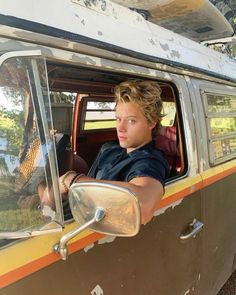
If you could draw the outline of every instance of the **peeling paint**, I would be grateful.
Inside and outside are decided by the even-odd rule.
[[[183,295],[186,295],[190,293],[190,289],[186,291]]]
[[[92,249],[95,245],[93,242],[92,244],[91,244],[87,246],[83,249],[85,253],[86,252],[87,254],[88,251]]]
[[[98,283],[92,291],[91,290],[91,295],[103,295],[104,294],[103,290],[99,284]]]
[[[185,78],[186,82],[190,82],[191,80],[189,76],[185,76]],[[193,87],[197,87],[196,86],[195,83]],[[195,89],[196,89],[197,88],[195,88]]]
[[[152,45],[155,45],[155,41],[153,39],[149,39],[149,43]]]
[[[199,282],[201,278],[201,274],[199,272],[198,276],[198,280]]]
[[[170,74],[166,73],[164,73],[164,78],[167,79],[171,79],[171,78]]]
[[[126,71],[127,71],[131,73],[137,73],[135,74],[139,73],[146,74],[150,75],[151,73],[150,69],[142,67],[142,68],[137,67],[139,66],[132,65],[128,65],[128,68],[127,66]],[[101,65],[103,66],[113,68],[111,69],[117,68],[117,64],[116,66],[113,61],[102,59],[101,60]],[[124,64],[120,64],[120,67],[124,69],[125,66],[126,68],[126,65]]]
[[[160,42],[159,43],[161,47],[164,51],[170,50],[169,46],[166,42],[165,44]]]
[[[170,53],[171,57],[175,58],[174,57],[178,59],[181,58],[181,53],[180,55],[179,51],[173,50],[172,49]]]
[[[103,238],[98,241],[98,244],[102,244],[109,243],[113,242],[116,238],[116,236],[107,236]]]
[[[82,56],[84,57],[80,56],[80,58],[78,55],[74,55],[74,53],[71,57],[71,61],[72,60],[76,61],[77,60],[86,64],[92,65],[96,65],[96,61],[93,59],[87,56]]]
[[[166,210],[170,208],[174,209],[176,206],[180,205],[180,204],[183,200],[182,198],[181,200],[174,202],[167,206],[163,208],[157,210],[154,214],[154,216],[158,216],[164,213],[165,213]]]
[[[172,71],[179,71],[178,64],[185,65],[191,71],[192,67],[196,67],[198,73],[204,71],[210,71],[230,78],[232,82],[235,78],[235,63],[227,57],[202,45],[174,33],[152,23],[148,22],[136,12],[116,4],[110,1],[100,0],[72,0],[68,2],[63,2],[61,8],[57,12],[57,17],[53,18],[49,18],[44,14],[39,13],[33,14],[29,14],[27,10],[22,10],[20,15],[18,10],[8,3],[4,5],[2,13],[10,18],[20,18],[29,23],[29,30],[32,29],[34,37],[28,37],[26,30],[20,30],[20,26],[16,23],[17,28],[6,26],[0,26],[1,35],[9,38],[13,38],[17,35],[17,31],[21,31],[21,36],[22,40],[58,47],[59,40],[66,41],[63,48],[74,48],[76,42],[78,46],[75,50],[84,50],[84,46],[93,47],[93,52],[102,50],[107,51],[107,55],[113,52],[118,52],[122,54],[127,58],[139,58],[138,53],[147,56],[147,61],[150,57],[162,60],[167,58],[170,63],[174,58],[177,68],[172,67]],[[43,2],[38,1],[35,10],[40,12],[45,10]],[[45,34],[41,33],[37,25],[45,26]],[[57,37],[53,37],[54,31],[48,28],[54,28],[57,32]],[[47,3],[49,9],[53,7],[53,3]],[[60,19],[67,19],[67,22],[62,23]],[[134,35],[138,38],[129,38]],[[142,57],[140,63],[145,61]],[[68,6],[71,9],[63,9]],[[113,34],[114,30],[117,34]]]
[[[213,251],[214,253],[218,251],[218,246],[216,246]]]
[[[190,194],[194,193],[196,189],[195,190],[195,185],[193,185],[189,187],[189,190]]]

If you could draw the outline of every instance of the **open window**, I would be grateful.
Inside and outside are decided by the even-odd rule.
[[[91,70],[91,69],[70,67],[61,65],[48,64],[50,74],[49,79],[50,91],[59,91],[62,93],[76,93],[76,97],[73,103],[73,118],[72,127],[70,131],[71,139],[71,149],[73,153],[80,156],[87,164],[89,168],[94,161],[102,145],[107,142],[112,141],[117,141],[115,126],[114,97],[114,87],[121,82],[131,78],[137,78],[134,76],[130,76],[109,72]],[[164,115],[159,135],[154,139],[157,148],[161,150],[169,163],[171,171],[171,178],[180,177],[186,170],[186,165],[184,164],[183,147],[180,124],[181,116],[179,113],[178,98],[175,90],[175,86],[169,82],[161,81],[157,81],[162,89],[162,96],[164,107]],[[61,120],[67,124],[67,114],[65,110],[65,116],[60,116]]]

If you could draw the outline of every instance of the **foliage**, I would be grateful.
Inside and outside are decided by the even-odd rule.
[[[10,104],[7,106],[1,106],[0,115],[0,127],[1,125],[0,133],[0,137],[6,138],[8,145],[8,153],[15,155],[18,155],[19,149],[22,139],[24,123],[24,116],[23,107],[24,97],[22,92],[16,89],[12,88],[4,88],[2,92],[4,96]]]
[[[23,131],[23,129],[20,123],[21,119],[23,115],[22,113],[17,114],[13,112],[6,111],[2,111],[1,113],[0,111],[0,126],[1,124],[0,137],[6,138],[8,145],[8,154],[11,154],[17,156],[19,152],[19,147],[21,143]]]
[[[212,44],[207,46],[210,47],[210,48],[227,55],[231,58],[234,59],[236,59],[236,44],[228,44],[221,43],[217,44]]]
[[[75,94],[71,93],[59,92],[51,92],[50,95],[51,102],[58,103],[74,103],[76,97]]]

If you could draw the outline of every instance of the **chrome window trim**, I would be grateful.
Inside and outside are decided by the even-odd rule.
[[[56,219],[46,224],[37,230],[26,230],[14,232],[10,232],[8,231],[4,232],[0,232],[0,239],[18,239],[25,238],[58,232],[62,231],[62,225],[64,222],[62,203],[59,198],[55,198],[56,212]],[[31,59],[31,63],[33,74],[33,78],[35,81],[36,90],[40,108],[40,113],[42,117],[43,127],[47,144],[49,144],[49,129],[46,123],[47,122],[45,109],[43,101],[43,97],[38,69],[35,59]],[[34,58],[37,57],[41,57],[45,62],[45,58],[40,50],[26,50],[24,51],[14,51],[3,53],[0,57],[0,68],[6,60],[11,58],[18,57],[30,57]],[[58,170],[55,161],[53,161],[54,154],[56,153],[55,144],[53,140],[53,146],[52,150],[48,149],[49,154],[48,156],[52,179],[57,179]],[[58,185],[56,185],[55,181],[52,181],[52,184],[54,196],[59,196],[60,194]],[[51,111],[51,106],[50,109],[50,116],[52,116]],[[47,88],[49,91],[48,82],[47,84]],[[50,105],[50,99],[49,101],[49,107]],[[3,245],[1,248],[6,246]],[[46,64],[45,67],[46,70]]]

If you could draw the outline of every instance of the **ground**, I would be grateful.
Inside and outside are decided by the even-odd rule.
[[[226,283],[218,294],[219,295],[236,295],[236,270],[231,276],[229,280]]]

